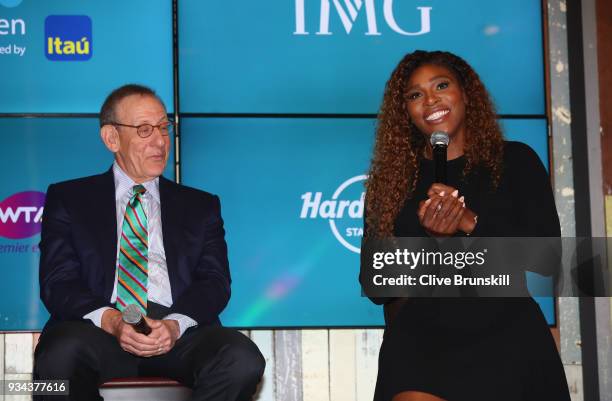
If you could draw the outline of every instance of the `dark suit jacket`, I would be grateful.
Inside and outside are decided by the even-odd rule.
[[[48,189],[43,218],[40,248],[41,254],[39,271],[41,298],[51,315],[46,327],[58,321],[81,320],[84,315],[104,306],[109,306],[114,284],[117,252],[117,232],[114,177],[112,169],[103,174],[50,185]],[[170,313],[181,313],[197,321],[199,325],[219,324],[218,314],[225,308],[230,296],[230,277],[219,198],[215,195],[177,184],[160,176],[159,185],[163,241],[173,302]]]

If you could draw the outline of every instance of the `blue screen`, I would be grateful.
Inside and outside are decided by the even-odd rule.
[[[369,326],[383,324],[381,308],[362,297],[357,279],[362,225],[360,199],[374,141],[375,121],[367,116],[378,113],[386,81],[402,56],[417,49],[451,51],[465,58],[481,76],[502,115],[511,117],[500,121],[508,138],[528,143],[548,167],[548,136],[546,120],[541,2],[529,0],[499,2],[435,0],[359,0],[178,1],[178,70],[173,65],[172,1],[0,0],[0,67],[3,77],[0,113],[37,114],[37,118],[0,118],[5,155],[0,161],[0,208],[19,201],[39,204],[49,183],[105,172],[113,160],[99,138],[98,119],[69,114],[97,113],[109,91],[126,83],[140,83],[154,88],[172,114],[175,94],[179,100],[182,183],[221,195],[233,281],[232,299],[221,317],[225,325],[242,327]],[[0,224],[0,273],[6,274],[9,291],[0,291],[0,330],[33,330],[41,328],[48,315],[38,299],[38,233],[14,239],[1,234],[8,231]],[[311,205],[328,200],[349,200],[343,217],[332,219],[315,211]],[[553,298],[537,298],[550,324],[555,322]],[[539,277],[531,276],[530,285],[549,285]],[[174,93],[173,72],[178,72],[180,85]],[[172,163],[166,170],[166,177],[175,178]],[[49,118],[39,113],[59,113],[61,118]]]
[[[541,2],[530,0],[490,2],[480,0],[446,1],[425,0],[384,2],[380,0],[364,1],[359,9],[356,1],[272,0],[261,2],[242,0],[232,2],[184,0],[179,3],[180,30],[181,106],[183,112],[196,113],[377,113],[385,84],[393,69],[405,54],[417,49],[451,51],[465,58],[478,72],[491,92],[501,114],[545,114]],[[385,13],[384,3],[393,4],[392,11]],[[330,5],[328,13],[322,12],[324,3]],[[417,35],[405,35],[422,32],[427,27],[430,31]]]
[[[52,1],[24,0],[11,9],[0,5],[0,68],[3,77],[0,113],[97,113],[104,99],[112,89],[127,83],[139,83],[155,88],[171,113],[173,108],[172,53],[172,26],[171,1],[156,1],[154,8],[147,0],[108,0],[103,2],[92,0],[62,0]],[[24,54],[18,54],[16,48],[25,49]]]
[[[223,324],[242,327],[305,326],[354,326],[382,324],[382,311],[361,295],[358,279],[362,218],[358,203],[363,192],[363,184],[371,158],[375,127],[373,119],[235,118],[184,118],[182,139],[183,183],[218,194],[221,199],[228,244],[233,283],[232,299],[222,318]],[[531,145],[547,166],[546,124],[544,120],[506,120],[501,123],[508,132],[507,139],[523,141]],[[349,206],[342,218],[331,219],[312,209],[318,198],[318,206],[327,200],[345,200],[354,203],[353,215]],[[554,322],[554,310],[551,304],[544,308],[550,323]]]

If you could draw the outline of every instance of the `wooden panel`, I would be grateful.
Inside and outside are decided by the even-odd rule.
[[[38,333],[32,333],[32,358],[34,358],[34,354],[40,338],[40,332],[36,332]]]
[[[304,401],[330,401],[329,382],[329,373],[328,330],[315,330],[307,329],[302,331],[302,367],[303,389],[303,397]]]
[[[301,341],[301,330],[278,330],[274,332],[275,357],[276,397],[277,401],[303,401],[302,378]]]
[[[356,336],[361,330],[329,330],[329,358],[330,380],[330,401],[337,401],[356,400],[356,363],[355,359],[356,349]]]
[[[266,363],[266,367],[263,379],[259,386],[257,394],[255,398],[256,401],[276,401],[275,394],[275,372],[274,345],[274,335],[272,331],[268,330],[251,330],[251,338],[258,347],[265,359]]]
[[[612,195],[606,195],[605,197],[605,201],[606,229],[607,237],[612,237]]]
[[[597,53],[598,63],[599,85],[600,122],[601,136],[602,165],[603,169],[603,185],[604,195],[612,195],[612,109],[610,106],[612,103],[612,42],[610,39],[612,36],[612,3],[608,0],[596,0],[597,28]],[[608,231],[608,236],[612,235],[612,231]]]
[[[5,374],[5,380],[26,380],[31,381],[32,379],[32,375],[30,374]],[[32,401],[32,396],[26,395],[19,396],[15,395],[5,395],[5,401]]]
[[[33,370],[33,353],[32,334],[28,333],[22,334],[5,334],[5,374],[31,374]]]
[[[360,331],[356,338],[356,359],[357,401],[371,401],[373,398],[376,381],[378,366],[378,355],[382,339],[383,329],[366,329]]]
[[[571,400],[574,401],[583,401],[584,399],[583,389],[582,370],[582,365],[575,364],[577,365],[564,365],[567,380],[570,392]]]
[[[247,332],[259,348],[266,359],[267,364],[264,379],[255,401],[372,401],[376,379],[378,355],[383,333],[383,329],[338,329],[336,330],[255,330]],[[31,380],[32,362],[33,344],[37,338],[30,334],[0,334],[0,376],[7,380]],[[571,393],[572,401],[583,401],[582,376],[582,366],[578,364],[566,364],[565,369]],[[3,401],[15,401],[30,400],[30,397],[12,397],[6,396]],[[0,394],[0,401],[4,398]]]
[[[606,227],[607,237],[612,237],[612,195],[606,195],[605,198]],[[608,268],[612,270],[612,249],[608,249]],[[610,299],[610,310],[611,312],[610,319],[612,322],[612,296]],[[612,332],[612,326],[608,329]]]
[[[5,356],[5,351],[4,353],[5,345],[5,336],[4,334],[0,334],[0,380],[4,380],[4,376],[5,368],[4,364]],[[4,401],[4,396],[0,391],[0,401]]]

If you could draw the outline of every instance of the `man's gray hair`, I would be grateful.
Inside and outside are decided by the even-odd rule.
[[[127,84],[112,91],[107,97],[102,105],[99,117],[100,127],[117,122],[116,118],[116,108],[120,101],[129,96],[134,95],[151,96],[157,99],[165,109],[164,103],[154,90],[145,86],[137,84]]]

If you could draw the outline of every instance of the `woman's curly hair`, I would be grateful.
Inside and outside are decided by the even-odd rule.
[[[418,50],[405,56],[395,69],[386,85],[382,104],[378,119],[377,130],[373,157],[366,186],[366,236],[383,237],[393,237],[394,222],[406,199],[412,197],[419,175],[419,163],[424,156],[426,137],[410,121],[407,109],[407,85],[413,72],[419,67],[427,64],[445,67],[457,78],[467,98],[465,126],[464,154],[466,158],[466,165],[463,173],[465,177],[477,167],[482,168],[490,174],[493,189],[499,184],[502,172],[503,148],[503,137],[496,119],[496,112],[489,95],[478,75],[463,59],[449,52],[435,51],[430,52]]]

